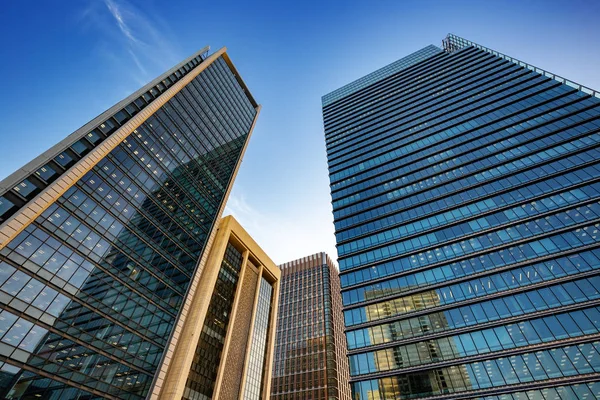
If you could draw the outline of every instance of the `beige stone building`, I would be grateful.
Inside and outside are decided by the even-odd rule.
[[[159,398],[167,400],[202,400],[207,399],[242,400],[267,399],[269,394],[281,271],[233,217],[229,216],[222,219],[214,242],[175,350]]]

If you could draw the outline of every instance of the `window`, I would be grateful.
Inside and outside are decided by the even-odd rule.
[[[15,207],[15,205],[10,201],[4,197],[2,197],[4,196],[0,197],[0,222],[2,222],[7,218],[11,211],[14,211]]]
[[[80,156],[82,156],[88,153],[89,151],[88,145],[86,144],[84,139],[83,139],[74,143],[71,147],[71,148],[74,152]]]
[[[65,169],[70,167],[74,162],[73,158],[66,152],[63,152],[53,159],[60,165],[65,168]]]
[[[52,182],[56,177],[58,174],[50,165],[46,164],[46,165],[42,167],[35,172],[36,175],[43,180],[48,183]]]
[[[38,188],[32,183],[27,179],[24,179],[22,182],[13,188],[15,192],[27,199],[31,198],[35,193],[39,192],[39,188]]]

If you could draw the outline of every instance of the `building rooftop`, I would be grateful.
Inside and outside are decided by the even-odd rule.
[[[322,105],[324,107],[340,99],[356,92],[370,85],[409,67],[419,62],[443,51],[442,49],[434,45],[430,45],[413,53],[377,70],[335,90],[327,94],[322,97]]]

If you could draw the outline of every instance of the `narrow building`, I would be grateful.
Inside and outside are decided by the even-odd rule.
[[[279,307],[271,396],[271,400],[350,400],[348,366],[343,322],[339,280],[337,268],[326,253],[318,253],[280,265],[281,271],[281,293]]]

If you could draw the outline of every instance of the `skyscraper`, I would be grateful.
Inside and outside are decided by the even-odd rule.
[[[451,34],[440,47],[428,46],[323,97],[323,113],[352,385],[353,399],[461,398],[510,399],[587,399],[600,397],[600,247],[600,149],[600,93]]]
[[[144,399],[159,394],[216,232],[216,227],[260,109],[222,48],[210,56],[206,47],[120,102],[0,183],[0,397],[14,399],[77,399],[110,398]]]
[[[221,220],[217,235],[190,307],[190,313],[182,329],[181,338],[176,345],[171,365],[168,371],[160,396],[160,400],[201,400],[213,398],[223,400],[250,400],[269,399],[271,375],[281,271],[231,215]]]
[[[318,253],[281,265],[281,295],[279,306],[271,396],[271,400],[350,400],[348,365],[346,354],[346,342],[343,332],[343,322],[339,280],[337,268],[326,253]]]

